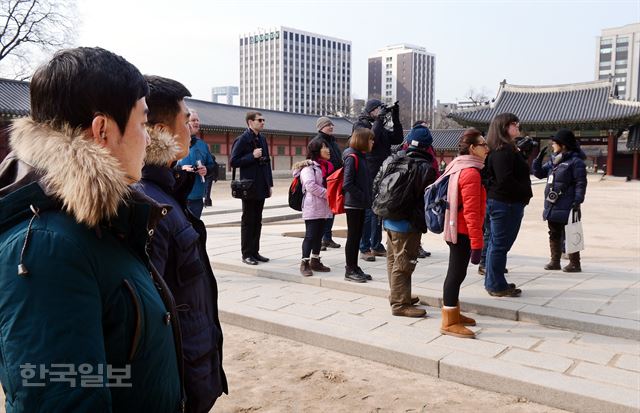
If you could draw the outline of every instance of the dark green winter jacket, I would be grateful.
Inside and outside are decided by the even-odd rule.
[[[182,404],[179,357],[180,343],[172,299],[161,279],[152,272],[146,249],[155,224],[168,211],[126,186],[114,158],[97,145],[73,131],[56,132],[27,118],[16,122],[10,138],[12,152],[0,165],[0,378],[6,397],[6,412],[177,412]]]

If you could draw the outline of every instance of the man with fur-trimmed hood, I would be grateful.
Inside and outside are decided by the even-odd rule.
[[[148,85],[140,72],[123,58],[101,48],[76,48],[57,52],[51,60],[36,71],[30,85],[31,116],[14,122],[9,140],[12,151],[0,166],[0,377],[6,394],[6,412],[59,411],[108,412],[176,412],[184,409],[181,381],[182,351],[174,301],[163,279],[154,271],[146,251],[157,223],[168,210],[130,187],[140,176],[149,136],[146,131]]]
[[[159,203],[170,207],[166,216],[158,225],[151,246],[151,260],[165,280],[174,296],[179,312],[184,353],[186,404],[188,413],[205,413],[209,411],[217,399],[223,392],[227,393],[227,382],[222,366],[222,332],[218,315],[217,299],[218,295],[217,284],[206,251],[206,231],[203,222],[192,214],[188,206],[188,197],[195,179],[200,179],[200,175],[175,168],[177,161],[188,154],[190,145],[189,112],[183,98],[192,94],[179,82],[157,76],[145,76],[150,90],[147,102],[149,109],[147,129],[151,139],[142,173],[142,179],[136,187]]]

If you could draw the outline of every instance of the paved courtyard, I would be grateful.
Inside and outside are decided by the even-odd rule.
[[[545,223],[541,219],[543,185],[534,184],[534,197],[527,209],[521,232],[508,260],[509,279],[524,290],[520,298],[494,298],[487,295],[476,267],[471,265],[461,293],[462,308],[476,314],[478,340],[465,340],[439,335],[440,296],[447,265],[448,250],[440,236],[429,234],[423,237],[423,244],[433,255],[420,261],[413,278],[413,292],[420,296],[428,314],[423,320],[391,316],[387,299],[386,260],[382,258],[373,263],[361,262],[362,268],[373,275],[374,281],[364,284],[347,283],[343,280],[344,252],[342,248],[323,253],[323,261],[334,271],[304,279],[298,273],[301,238],[294,237],[305,229],[302,221],[285,221],[264,225],[261,253],[271,258],[271,262],[254,267],[241,264],[239,252],[239,226],[223,226],[209,228],[208,251],[220,283],[220,306],[222,320],[228,323],[281,336],[476,387],[522,396],[541,403],[574,411],[637,411],[640,406],[640,210],[640,184],[636,182],[602,181],[591,175],[583,213],[586,244],[582,273],[569,274],[541,269],[548,259]],[[281,184],[267,204],[275,207],[286,203]],[[224,214],[205,215],[206,224],[214,225]],[[337,217],[336,233],[345,228],[344,217]],[[232,205],[236,200],[219,199],[220,204]]]

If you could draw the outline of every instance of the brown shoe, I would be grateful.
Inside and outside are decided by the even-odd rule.
[[[384,247],[380,247],[382,248],[378,250],[373,250],[372,248],[371,252],[372,254],[377,257],[385,257],[387,256],[387,252],[385,248]]]
[[[313,256],[310,260],[310,266],[311,270],[321,272],[329,272],[330,268],[325,266],[321,263],[320,258],[313,258]]]
[[[411,296],[411,305],[415,305],[420,303],[420,297],[418,296]]]
[[[426,316],[426,312],[424,309],[420,309],[412,306],[403,306],[397,309],[392,309],[392,315],[397,316],[409,317],[413,317],[417,318]]]
[[[476,321],[472,318],[465,316],[461,313],[459,313],[460,324],[464,325],[465,326],[474,326],[476,325]],[[458,311],[460,311],[460,307],[458,303]]]
[[[365,261],[372,262],[376,260],[375,257],[374,253],[370,251],[365,251],[367,252],[361,252],[359,257]]]
[[[309,261],[307,260],[302,260],[301,263],[300,267],[300,271],[301,275],[305,277],[312,276],[313,274],[312,270],[311,270]]]
[[[513,287],[510,285],[508,286],[510,287],[505,290],[499,291],[493,291],[487,290],[488,294],[492,296],[501,297],[518,297],[521,295],[522,291],[521,289]]]
[[[475,333],[465,327],[461,324],[459,308],[458,307],[452,308],[446,308],[442,307],[442,322],[440,332],[443,334],[461,338],[475,338]]]

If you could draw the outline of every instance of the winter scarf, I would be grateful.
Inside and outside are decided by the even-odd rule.
[[[445,214],[445,220],[444,237],[445,241],[451,242],[457,244],[457,226],[459,198],[458,184],[460,173],[463,169],[474,167],[480,170],[484,167],[484,163],[480,158],[473,155],[460,155],[452,160],[447,167],[442,175],[438,178],[437,182],[449,175],[448,189],[447,192],[447,198],[449,206]]]

